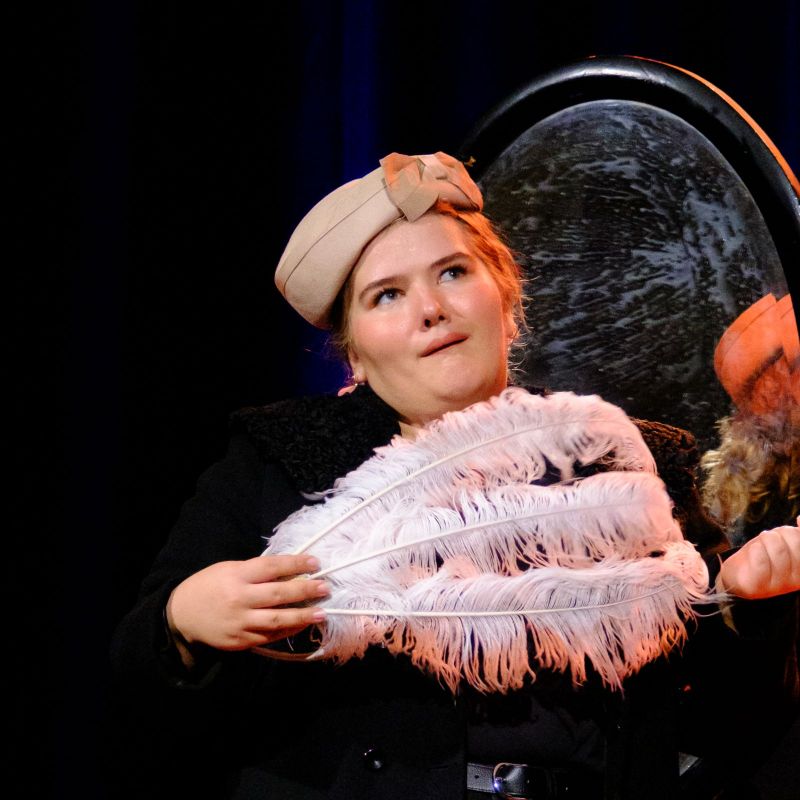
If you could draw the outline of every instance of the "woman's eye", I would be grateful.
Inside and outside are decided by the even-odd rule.
[[[376,294],[373,300],[373,305],[381,305],[389,303],[396,299],[399,293],[398,290],[391,288],[386,288]]]
[[[462,266],[452,266],[447,268],[441,273],[440,280],[445,281],[451,281],[463,276],[466,272],[466,268]]]

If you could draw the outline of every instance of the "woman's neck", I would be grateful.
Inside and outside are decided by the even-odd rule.
[[[402,437],[412,441],[416,439],[423,426],[418,424],[408,423],[401,420],[399,422],[400,432]]]

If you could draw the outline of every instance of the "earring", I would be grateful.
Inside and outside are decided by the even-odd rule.
[[[338,390],[337,395],[338,397],[342,397],[355,391],[359,386],[366,385],[366,380],[361,381],[357,380],[355,376],[352,376],[352,381],[349,385],[345,386]]]

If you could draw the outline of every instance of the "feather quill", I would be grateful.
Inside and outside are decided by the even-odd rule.
[[[705,596],[707,576],[703,562],[681,534],[671,514],[671,504],[638,430],[620,409],[599,399],[564,393],[541,397],[511,388],[490,401],[442,417],[413,442],[397,439],[336,484],[321,503],[302,509],[278,526],[265,553],[313,552],[331,588],[317,651],[309,657],[347,661],[376,644],[405,655],[454,690],[462,679],[482,691],[507,691],[535,673],[533,664],[571,672],[576,682],[584,679],[588,661],[608,685],[618,687],[622,678],[682,639],[692,604]],[[599,463],[613,470],[574,480],[574,466]],[[265,655],[279,656],[273,649],[255,648]]]

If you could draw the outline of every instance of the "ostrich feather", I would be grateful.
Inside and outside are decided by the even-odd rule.
[[[671,504],[637,428],[619,409],[596,398],[562,394],[540,397],[512,389],[488,402],[445,416],[413,442],[396,440],[337,483],[321,503],[303,509],[278,526],[265,553],[311,552],[318,558],[332,593],[321,605],[328,614],[318,636],[320,648],[308,657],[343,661],[363,655],[369,645],[380,645],[405,654],[452,689],[463,679],[482,691],[504,691],[516,687],[539,666],[571,671],[575,681],[585,678],[587,660],[610,687],[682,638],[692,602],[704,597],[707,579],[705,566],[672,519]],[[574,480],[574,466],[598,463],[613,470]],[[277,656],[273,649],[257,648],[258,653]]]
[[[481,572],[465,559],[453,559],[432,576],[412,584],[394,597],[388,609],[382,596],[344,590],[338,593],[339,606],[327,608],[328,617],[315,658],[331,658],[338,663],[362,656],[369,645],[383,645],[395,654],[406,653],[416,665],[435,675],[454,692],[463,679],[482,692],[502,692],[521,687],[526,677],[536,678],[534,666],[570,672],[576,684],[584,680],[589,662],[606,685],[619,689],[623,679],[682,641],[686,635],[684,619],[692,614],[692,604],[707,600],[707,570],[690,542],[667,543],[662,557],[630,560],[611,558],[584,568],[544,567],[509,576]]]
[[[518,484],[481,490],[458,490],[449,508],[431,507],[408,501],[387,512],[369,531],[362,531],[355,553],[348,540],[320,550],[321,569],[314,577],[333,579],[339,572],[343,580],[371,583],[383,570],[402,570],[406,564],[417,574],[434,572],[442,560],[466,555],[478,569],[514,575],[526,567],[557,566],[586,566],[605,557],[635,558],[661,550],[667,542],[682,540],[681,530],[672,516],[671,503],[660,479],[650,473],[614,472],[597,474],[566,485],[543,486]]]
[[[572,476],[575,464],[584,465],[606,460],[613,469],[656,471],[653,459],[639,432],[621,409],[596,397],[562,392],[543,397],[512,386],[493,399],[473,405],[462,411],[448,413],[427,428],[412,442],[396,436],[389,445],[376,449],[374,456],[337,482],[325,496],[323,506],[313,505],[299,510],[277,527],[265,552],[306,553],[333,531],[342,536],[340,528],[357,516],[363,529],[382,517],[386,508],[413,496],[429,496],[434,504],[443,505],[454,488],[534,482],[543,478],[554,468],[564,480]]]

